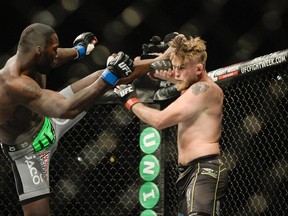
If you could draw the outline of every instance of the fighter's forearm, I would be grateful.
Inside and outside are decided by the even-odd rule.
[[[110,89],[112,88],[112,86],[106,83],[102,78],[98,78],[90,85],[76,92],[75,93],[73,88],[74,95],[68,99],[69,101],[68,109],[64,112],[60,118],[73,118],[79,114],[83,111],[87,110],[90,107],[104,94]]]
[[[98,70],[93,73],[92,73],[89,75],[79,80],[72,84],[71,83],[71,87],[74,93],[76,93],[82,89],[90,85],[98,79],[101,75],[104,70],[103,68],[102,70]]]
[[[78,54],[76,49],[74,48],[58,48],[57,51],[57,58],[56,58],[54,67],[60,66],[61,65],[68,61],[75,60],[73,59],[77,58]]]
[[[80,80],[70,85],[72,89],[75,94],[73,99],[72,106],[70,109],[70,113],[78,112],[85,110],[90,106],[95,103],[95,101],[113,87],[103,80],[100,76],[104,70],[99,70]],[[116,85],[126,83],[130,83],[136,78],[146,74],[150,69],[151,63],[157,61],[157,59],[145,59],[147,60],[142,60],[135,62],[135,67],[133,73],[128,77],[119,79]]]
[[[132,112],[140,119],[144,122],[150,125],[155,128],[160,130],[166,127],[167,126],[163,125],[163,121],[161,120],[162,114],[161,116],[161,111],[147,106],[142,103],[138,103],[132,106]]]
[[[155,60],[147,60],[149,59],[141,61],[135,63],[135,68],[132,74],[128,77],[124,78],[120,78],[116,84],[117,85],[125,83],[130,83],[136,78],[145,74],[149,71],[151,63]],[[76,93],[95,82],[101,75],[105,69],[101,69],[79,80],[72,84],[71,83],[71,87],[74,93]],[[107,88],[111,88],[114,86],[111,86],[107,84]]]

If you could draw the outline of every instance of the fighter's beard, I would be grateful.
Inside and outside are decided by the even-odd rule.
[[[177,83],[176,84],[177,91],[181,92],[187,90],[193,83],[186,81],[182,81]]]

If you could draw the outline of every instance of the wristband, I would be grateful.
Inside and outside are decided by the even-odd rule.
[[[81,45],[77,45],[73,47],[77,50],[77,52],[78,54],[76,58],[75,59],[81,58],[85,56],[86,54],[85,48]]]
[[[130,111],[135,104],[140,103],[139,99],[137,98],[130,98],[125,104],[126,108]]]
[[[113,86],[117,83],[118,79],[119,78],[115,76],[112,72],[107,69],[105,69],[103,73],[102,72],[101,77],[104,81]]]

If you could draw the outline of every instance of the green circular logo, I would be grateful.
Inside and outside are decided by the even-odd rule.
[[[160,196],[159,190],[156,184],[152,182],[146,182],[140,187],[139,194],[139,198],[141,205],[145,208],[150,209],[154,207],[158,203]]]
[[[158,176],[160,169],[160,165],[158,159],[153,155],[146,155],[141,159],[140,163],[139,168],[140,177],[141,176],[143,180],[148,181],[152,181]]]
[[[152,210],[148,209],[144,211],[143,211],[140,216],[157,216],[157,214]]]
[[[147,154],[150,154],[157,150],[161,142],[160,134],[159,134],[158,130],[152,127],[147,127],[141,132],[140,137],[140,141],[139,139],[140,145],[140,147],[143,152]]]

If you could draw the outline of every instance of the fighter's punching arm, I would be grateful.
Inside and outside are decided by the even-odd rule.
[[[167,58],[166,56],[162,55],[155,59],[148,59],[136,61],[134,61],[134,68],[132,73],[127,77],[119,77],[119,79],[114,81],[111,85],[108,85],[110,88],[116,85],[125,84],[131,83],[135,78],[142,76],[146,74],[151,70],[151,64],[156,61]],[[103,69],[104,70],[99,70],[77,81],[71,85],[71,87],[74,93],[79,92],[82,88],[86,87],[91,84],[99,78],[105,70]],[[108,63],[108,67],[109,69],[109,65]],[[118,56],[120,52],[119,51]],[[110,61],[113,62],[113,61],[114,60]]]
[[[146,123],[160,130],[176,124],[178,123],[177,113],[174,116],[172,112],[171,115],[167,115],[169,111],[161,111],[157,109],[152,108],[145,105],[137,98],[137,95],[133,85],[129,84],[127,85],[123,84],[123,85],[116,86],[116,88],[114,88],[114,92],[119,98],[123,104],[125,104],[126,108],[131,111],[140,119]],[[174,106],[173,108],[169,110],[175,113],[178,111],[177,110]]]
[[[106,69],[100,70],[97,71],[79,80],[72,84],[71,83],[71,87],[73,91],[73,93],[76,93],[82,89],[90,85],[94,82],[100,77],[101,77],[104,82],[107,86],[106,91],[110,89],[122,78],[124,78],[130,75],[135,72],[133,62],[129,57],[129,56],[124,53],[120,51],[117,55],[116,53],[113,61],[110,61]]]
[[[76,59],[80,59],[87,55],[89,55],[94,48],[96,43],[99,41],[97,39],[92,32],[85,32],[76,37],[76,38],[73,43],[73,47],[71,48],[58,48],[57,51],[57,57],[54,66],[55,67],[59,66],[68,61]]]
[[[81,89],[72,96],[67,99],[59,93],[54,91],[43,89],[32,79],[25,75],[23,75],[6,84],[8,89],[7,93],[7,97],[11,98],[11,102],[14,105],[22,105],[35,112],[41,115],[59,118],[73,118],[83,111],[90,107],[95,101],[95,100],[113,86],[107,83],[111,81],[110,76],[116,77],[125,77],[128,73],[128,68],[132,73],[133,65],[132,60],[128,58],[124,53],[118,56],[117,60],[110,64],[106,71],[106,76],[103,76],[104,71],[99,78],[86,87]],[[107,73],[112,73],[108,75]]]
[[[156,58],[152,59],[146,59],[140,60],[140,58],[134,58],[139,60],[135,61],[134,60],[135,70],[132,75],[128,77],[124,79],[123,79],[117,83],[117,85],[130,83],[136,78],[144,75],[148,73],[150,74],[155,72],[156,70],[160,70],[164,68],[168,68],[167,69],[172,67],[172,65],[169,59],[170,57],[170,55],[173,50],[174,49],[170,47],[163,53],[157,53]],[[164,64],[161,63],[159,68],[159,64],[156,63],[159,62],[164,62]],[[166,65],[167,61],[169,64],[170,65]]]
[[[119,85],[114,88],[114,92],[129,111],[133,111],[134,114],[140,119],[146,123],[158,129],[162,129],[172,125],[172,123],[168,121],[166,121],[163,117],[162,111],[152,108],[149,107],[143,104],[137,97],[137,95],[133,85],[129,84],[128,85],[122,84],[123,85]],[[133,109],[137,107],[136,111]]]
[[[161,54],[157,57],[153,59],[146,59],[134,61],[134,66],[135,66],[134,70],[132,74],[126,78],[123,78],[118,81],[117,85],[123,84],[127,84],[132,82],[132,81],[138,77],[145,75],[152,70],[153,70],[152,65],[152,63],[159,61],[166,60],[169,58],[169,53],[163,53],[165,54]]]
[[[114,87],[114,92],[119,98],[123,104],[125,104],[126,108],[131,111],[140,119],[146,123],[158,129],[163,129],[175,125],[192,117],[197,115],[207,108],[205,101],[209,101],[211,97],[211,93],[208,92],[209,85],[205,82],[201,82],[193,85],[192,87],[167,107],[163,110],[154,109],[143,104],[137,97],[137,94],[132,84],[125,85],[125,84]],[[189,108],[187,111],[187,106]]]

